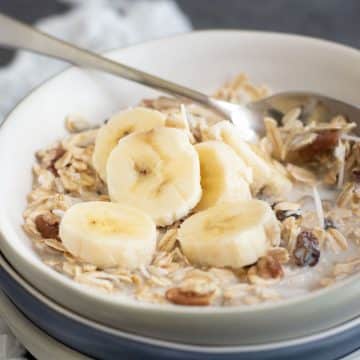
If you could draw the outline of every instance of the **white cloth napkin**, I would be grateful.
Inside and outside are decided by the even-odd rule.
[[[135,43],[191,30],[191,24],[173,0],[61,0],[72,5],[72,9],[63,15],[49,17],[40,21],[36,25],[44,31],[89,49],[100,51],[129,45]],[[65,67],[65,63],[30,53],[19,51],[13,62],[7,66],[0,69],[0,85],[1,93],[0,108],[0,122],[16,103],[34,87]],[[12,335],[0,318],[0,360],[7,359],[15,359],[24,354],[24,350]]]
[[[37,26],[44,31],[89,49],[100,51],[123,46],[176,33],[189,31],[192,26],[173,0],[61,0],[73,4],[73,9],[64,15],[49,17],[38,22]],[[62,69],[66,65],[62,62],[45,57],[21,51],[10,65],[0,69],[0,88],[2,92],[0,103],[0,122],[16,103],[34,87]]]

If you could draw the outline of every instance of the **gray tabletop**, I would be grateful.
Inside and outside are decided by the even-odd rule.
[[[228,28],[265,30],[295,33],[319,37],[339,42],[360,48],[360,0],[223,0],[177,0],[178,4],[190,18],[195,29],[214,28]],[[0,0],[0,11],[28,22],[33,22],[42,17],[52,14],[61,13],[67,11],[67,6],[54,0]],[[10,61],[12,55],[10,51],[0,50],[0,66]]]

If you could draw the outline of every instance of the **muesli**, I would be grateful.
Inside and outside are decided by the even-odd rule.
[[[27,198],[28,205],[24,213],[24,229],[31,238],[37,251],[46,264],[77,282],[109,293],[126,295],[142,301],[193,306],[225,306],[246,305],[277,301],[326,287],[357,272],[360,268],[360,139],[354,135],[355,124],[349,122],[340,114],[327,123],[319,123],[315,116],[305,116],[300,108],[293,108],[279,119],[265,118],[266,135],[254,144],[245,143],[237,129],[217,114],[194,103],[161,97],[143,100],[136,108],[124,110],[95,129],[79,115],[70,115],[64,120],[69,136],[36,153],[36,162],[33,167],[33,187]],[[236,103],[244,103],[260,99],[268,94],[267,88],[252,85],[245,75],[240,75],[219,89],[215,97]]]

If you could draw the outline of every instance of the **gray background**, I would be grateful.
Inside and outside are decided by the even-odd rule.
[[[234,28],[267,30],[303,34],[332,40],[360,48],[360,0],[177,0],[178,4],[190,18],[195,29],[214,28]],[[0,11],[19,18],[24,21],[31,23],[44,16],[56,13],[61,13],[67,11],[67,6],[54,0],[0,0]],[[0,66],[10,62],[12,52],[0,49]]]

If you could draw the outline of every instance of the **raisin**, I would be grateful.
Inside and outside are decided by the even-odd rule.
[[[337,227],[333,220],[331,218],[327,217],[324,220],[324,226],[325,230],[332,228],[336,229]]]
[[[317,137],[315,139],[311,144],[307,145],[299,150],[299,153],[302,158],[311,160],[315,155],[322,154],[334,149],[338,143],[339,138],[341,133],[337,130],[324,130],[317,133]]]
[[[352,170],[352,175],[355,183],[360,184],[360,168],[356,168]]]
[[[301,217],[301,213],[300,208],[298,211],[286,210],[277,210],[275,213],[276,216],[279,221],[284,221],[286,218],[291,217],[295,217],[293,218],[298,219]]]
[[[293,254],[296,264],[301,267],[306,266],[314,266],[318,263],[320,256],[320,248],[318,240],[314,234],[310,231],[302,231],[297,237],[295,250]]]
[[[35,222],[36,228],[39,232],[43,238],[47,239],[50,238],[54,239],[58,238],[59,234],[59,218],[52,214],[41,214],[43,215],[39,215],[35,218]]]

